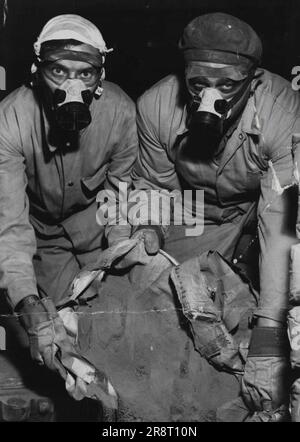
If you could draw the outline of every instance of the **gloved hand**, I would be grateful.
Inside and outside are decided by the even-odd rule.
[[[47,298],[40,299],[35,295],[30,295],[22,300],[20,304],[17,306],[16,311],[18,313],[20,322],[28,334],[31,358],[41,365],[45,364],[49,369],[61,372],[62,368],[55,356],[58,348],[56,344],[57,340],[62,340],[66,338],[66,332],[63,324],[56,311],[56,309],[51,299]],[[62,373],[64,377],[65,372]]]
[[[158,252],[160,248],[161,244],[161,239],[159,236],[157,229],[153,228],[146,226],[148,227],[142,227],[133,234],[131,238],[133,239],[138,238],[142,238],[144,242],[144,246],[147,253],[147,254],[152,255],[156,255]]]
[[[19,315],[20,321],[27,332],[29,337],[31,357],[40,364],[44,364],[50,369],[59,373],[65,381],[66,388],[69,394],[76,400],[81,400],[83,397],[96,398],[109,408],[117,408],[117,394],[105,374],[96,368],[79,355],[70,338],[67,334],[66,329],[62,320],[59,316],[53,303],[50,298],[45,298],[39,299],[36,295],[25,297],[17,307],[16,310]]]
[[[149,256],[153,256],[157,254],[160,248],[161,244],[161,240],[159,236],[158,230],[155,229],[155,225],[153,229],[149,226],[141,226],[131,237],[131,239],[136,239],[140,240],[140,243],[118,261],[113,264],[116,269],[126,269],[133,266],[138,263],[146,264],[149,260]],[[159,229],[158,225],[156,229]]]
[[[289,396],[289,365],[287,355],[288,346],[287,342],[286,331],[284,328],[267,327],[257,327],[253,330],[248,357],[246,362],[244,375],[242,381],[242,396],[244,401],[252,415],[248,421],[280,421],[287,419]]]

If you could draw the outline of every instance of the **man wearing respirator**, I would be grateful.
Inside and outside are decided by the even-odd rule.
[[[293,134],[300,131],[300,99],[286,80],[259,67],[262,55],[262,42],[250,26],[237,18],[220,12],[197,17],[187,25],[179,44],[185,63],[185,70],[182,76],[170,75],[152,87],[139,99],[137,120],[140,143],[139,156],[133,172],[134,188],[151,193],[151,189],[169,191],[189,189],[204,189],[204,230],[201,236],[186,236],[185,226],[168,226],[143,218],[135,229],[144,233],[146,250],[153,254],[162,246],[180,262],[210,250],[216,250],[232,263],[240,264],[257,236],[259,244],[259,304],[253,318],[253,330],[242,385],[242,392],[245,403],[252,412],[272,414],[288,401],[288,344],[286,332],[286,315],[288,306],[289,274],[289,253],[291,245],[296,241],[292,207],[297,203],[293,198],[295,179],[292,151]],[[254,260],[242,263],[247,270],[256,265]]]
[[[53,18],[46,24],[34,45],[35,61],[32,67],[32,80],[30,86],[22,86],[0,103],[0,275],[1,287],[7,291],[9,301],[29,335],[32,356],[39,362],[53,368],[54,348],[51,344],[55,332],[51,319],[54,314],[53,303],[57,305],[70,294],[70,286],[73,279],[82,267],[96,260],[101,250],[117,238],[128,237],[128,226],[104,227],[96,224],[97,192],[103,188],[115,192],[117,201],[119,181],[131,184],[130,171],[136,157],[137,145],[135,114],[135,107],[132,101],[118,86],[104,80],[104,65],[108,50],[100,32],[93,23],[77,15],[62,15]],[[47,344],[42,345],[43,333],[51,340]]]

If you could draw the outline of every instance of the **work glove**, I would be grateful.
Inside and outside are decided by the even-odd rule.
[[[30,295],[22,300],[20,304],[17,306],[16,311],[19,317],[19,321],[26,331],[29,339],[30,352],[32,359],[40,365],[45,365],[51,370],[60,372],[65,377],[65,372],[55,356],[58,349],[57,345],[59,341],[67,341],[67,335],[62,321],[58,315],[55,306],[50,298],[39,298],[35,295]]]
[[[31,356],[37,362],[60,374],[65,381],[66,388],[69,394],[76,400],[80,400],[85,397],[100,400],[104,406],[115,409],[117,406],[117,396],[115,391],[105,374],[96,368],[79,355],[67,332],[63,322],[59,316],[53,303],[50,298],[44,298],[40,299],[36,296],[30,296],[23,299],[16,309],[21,323],[27,332],[29,339]]]
[[[133,239],[137,238],[141,238],[143,241],[145,249],[148,255],[156,255],[158,252],[161,246],[162,242],[162,238],[160,234],[158,233],[159,231],[159,227],[157,226],[140,226],[140,228],[133,234],[131,238]]]
[[[288,347],[286,331],[284,328],[266,327],[256,327],[253,331],[248,356],[242,381],[242,396],[244,401],[250,412],[250,416],[246,421],[257,422],[277,422],[287,420],[288,414],[289,392],[289,364],[287,355]]]

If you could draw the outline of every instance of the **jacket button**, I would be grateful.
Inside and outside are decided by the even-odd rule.
[[[239,134],[239,139],[242,140],[243,138],[243,134]]]
[[[74,182],[72,181],[70,181],[66,184],[70,187],[72,187],[74,184]]]

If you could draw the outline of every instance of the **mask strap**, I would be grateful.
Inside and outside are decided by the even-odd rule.
[[[97,88],[95,92],[94,93],[94,97],[97,99],[99,99],[101,96],[103,92],[102,83],[105,78],[105,69],[106,68],[102,67],[100,80]],[[103,64],[105,60],[105,57],[103,57]]]
[[[103,92],[102,83],[100,83],[94,93],[94,97],[97,99],[99,99],[101,96]]]

